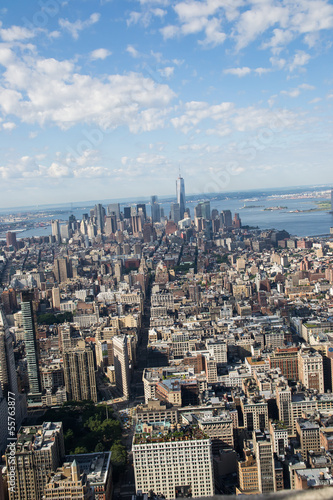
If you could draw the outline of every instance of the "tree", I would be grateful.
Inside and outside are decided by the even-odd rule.
[[[95,452],[102,452],[104,451],[104,447],[102,443],[100,442],[98,442],[95,448]]]
[[[78,447],[76,447],[74,451],[74,454],[81,454],[88,453],[88,451],[86,447],[80,446]]]
[[[127,454],[126,449],[120,442],[119,440],[112,445],[111,450],[111,461],[113,465],[117,467],[121,467],[125,465],[127,460]]]

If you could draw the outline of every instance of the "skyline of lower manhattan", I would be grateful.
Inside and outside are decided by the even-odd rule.
[[[168,500],[252,496],[264,500],[271,492],[286,497],[333,497],[333,238],[332,116],[333,94],[332,55],[333,3],[329,0],[32,0],[2,1],[0,11],[0,500]]]
[[[91,2],[48,0],[26,2],[18,0],[16,9],[6,0],[0,12],[0,126],[3,140],[0,174],[3,183],[2,206],[24,206],[94,199],[125,198],[137,196],[167,195],[174,191],[171,179],[177,178],[179,170],[187,182],[187,193],[222,191],[269,188],[332,183],[331,164],[332,151],[331,128],[332,100],[333,93],[331,67],[327,62],[332,58],[331,35],[333,23],[333,5],[327,0],[291,1],[275,3],[271,0],[234,2],[232,6],[221,1],[203,0],[198,1],[138,0],[131,2]]]

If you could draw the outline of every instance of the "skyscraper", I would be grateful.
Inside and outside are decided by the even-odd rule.
[[[120,219],[120,204],[118,203],[111,203],[113,204],[109,204],[107,208],[107,215],[115,215],[117,219]]]
[[[15,248],[17,247],[16,234],[17,233],[13,232],[8,231],[6,234],[6,243],[9,248],[11,246]]]
[[[31,499],[42,500],[45,486],[48,478],[48,474],[55,471],[60,465],[65,454],[64,441],[62,422],[45,422],[41,425],[37,425],[20,428],[14,450],[9,446],[6,452],[7,474],[7,481],[10,477],[8,471],[13,470],[15,474],[15,489],[9,489],[9,500],[29,500]]]
[[[30,394],[36,395],[41,393],[41,386],[39,368],[39,352],[36,335],[37,331],[35,314],[33,308],[33,304],[34,294],[32,290],[22,291],[21,309],[22,311],[22,320],[24,332],[25,348],[28,368],[29,388]]]
[[[253,432],[253,447],[256,458],[258,469],[259,489],[260,493],[267,493],[276,491],[275,478],[275,472],[273,452],[273,446],[270,435],[267,433],[263,433],[258,430]]]
[[[53,236],[55,240],[58,244],[60,241],[60,229],[59,220],[52,220],[51,222],[51,226],[52,238]]]
[[[210,209],[210,201],[204,201],[206,202],[201,202],[196,206],[194,210],[195,212],[195,217],[198,218],[202,217],[202,218],[206,220],[210,220],[211,216]]]
[[[137,213],[139,215],[142,213],[144,217],[144,222],[146,219],[146,205],[142,203],[136,205]],[[141,213],[140,212],[141,210]]]
[[[160,222],[160,207],[158,201],[158,197],[154,195],[154,196],[151,197],[151,212],[152,222]]]
[[[130,387],[129,359],[128,352],[128,344],[126,335],[122,335],[113,337],[114,361],[115,371],[116,385],[120,392],[127,398],[129,397]]]
[[[176,187],[177,203],[179,204],[180,210],[180,219],[184,219],[185,205],[185,185],[184,180],[181,176],[179,173],[179,177],[176,181]]]
[[[68,399],[77,401],[88,400],[93,400],[96,404],[97,400],[97,392],[93,351],[88,347],[78,347],[63,351],[64,373],[66,391],[68,395]]]
[[[21,424],[23,417],[24,419],[25,407],[24,398],[19,395],[16,369],[13,346],[13,339],[8,326],[5,314],[1,306],[0,307],[0,393],[2,392],[7,401],[10,394],[15,396],[15,404],[16,408],[15,417],[17,427]]]
[[[104,231],[104,226],[105,210],[102,204],[97,204],[94,209],[97,225],[98,231],[101,233],[105,232]]]
[[[183,218],[181,215],[180,207],[179,203],[171,203],[170,211],[171,219],[171,220],[175,222],[175,224],[179,224],[177,223]]]

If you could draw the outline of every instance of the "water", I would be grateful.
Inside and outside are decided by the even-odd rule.
[[[307,210],[319,208],[315,201],[327,201],[320,198],[292,199],[284,198],[285,191],[280,192],[280,197],[271,198],[268,193],[257,191],[254,196],[254,192],[231,193],[229,198],[221,200],[222,196],[210,195],[211,209],[224,210],[231,210],[232,214],[238,212],[243,225],[247,225],[267,229],[273,228],[280,230],[284,229],[292,235],[301,237],[328,234],[333,226],[333,214],[327,211],[292,212],[296,210]],[[52,208],[46,208],[43,216],[35,210],[30,208],[30,220],[46,224],[46,226],[29,229],[17,233],[17,238],[23,238],[35,236],[47,236],[51,234],[51,228],[50,223],[51,219],[58,219],[65,222],[71,213],[80,221],[83,213],[89,213],[95,202],[76,204],[72,207],[64,207],[64,205]],[[192,219],[194,215],[194,208],[198,202],[208,198],[190,197],[185,205],[190,209]],[[165,215],[169,217],[170,203],[175,200],[171,198],[164,200],[160,199]],[[282,206],[287,208],[282,210],[268,211],[263,208]],[[120,203],[121,210],[130,203]],[[150,212],[151,207],[147,206],[147,216]],[[103,202],[105,208],[109,201]],[[149,200],[142,200],[148,205]],[[292,192],[302,192],[296,189]]]

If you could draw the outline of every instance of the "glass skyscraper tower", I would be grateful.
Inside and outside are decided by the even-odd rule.
[[[25,346],[27,361],[30,393],[33,395],[41,393],[41,386],[39,370],[39,353],[37,343],[37,331],[34,311],[33,308],[33,292],[29,291],[23,291],[22,294],[21,308],[22,312],[22,320],[24,332]]]
[[[181,176],[179,173],[179,177],[176,181],[176,189],[177,203],[179,204],[180,210],[180,219],[184,219],[185,205],[185,185],[184,180]]]

